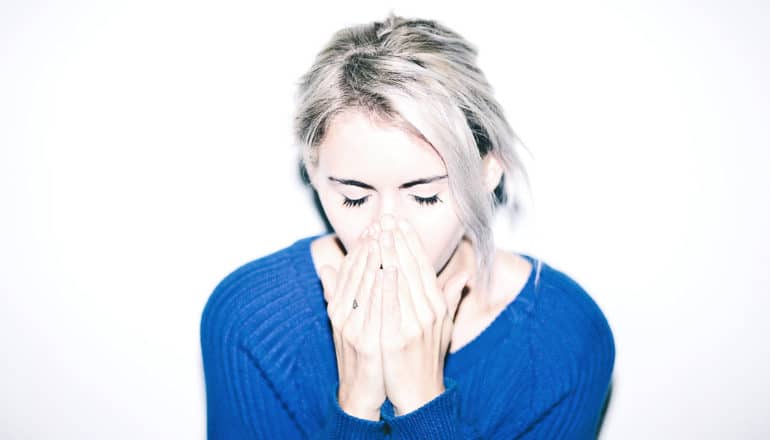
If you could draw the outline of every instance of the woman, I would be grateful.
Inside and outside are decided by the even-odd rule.
[[[201,331],[210,439],[369,438],[449,439],[486,438],[595,438],[614,363],[614,344],[609,326],[600,310],[585,291],[567,275],[527,255],[496,249],[490,229],[495,211],[515,209],[514,178],[526,175],[513,148],[517,141],[475,60],[476,50],[458,34],[433,21],[404,19],[391,14],[385,21],[339,30],[301,80],[295,132],[302,148],[301,162],[334,233],[303,238],[283,249],[239,267],[217,286],[203,311]]]

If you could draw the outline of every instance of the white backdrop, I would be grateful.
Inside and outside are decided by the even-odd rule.
[[[3,0],[0,6],[0,329],[0,437],[4,439],[202,439],[205,435],[205,406],[198,334],[201,310],[216,282],[241,264],[322,231],[322,223],[298,178],[290,128],[295,83],[333,31],[345,25],[384,18],[386,12],[437,19],[460,32],[480,49],[480,62],[511,122],[533,154],[534,212],[513,234],[499,226],[500,246],[535,254],[579,281],[602,307],[614,331],[617,349],[613,392],[602,439],[770,438],[770,354],[768,309],[770,305],[770,176],[770,85],[770,8],[767,2],[619,2],[523,1],[504,6],[433,1],[414,6],[410,1],[282,3],[267,10],[252,2],[123,1],[59,2]]]

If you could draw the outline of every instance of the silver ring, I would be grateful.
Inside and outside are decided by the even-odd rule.
[[[355,298],[354,297],[353,304],[353,309],[356,309],[358,306],[358,304]]]

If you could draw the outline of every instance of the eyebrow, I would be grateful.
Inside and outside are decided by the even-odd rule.
[[[442,176],[435,176],[417,179],[404,183],[399,186],[399,189],[406,189],[418,185],[430,183],[447,177],[447,174]],[[372,186],[363,182],[351,179],[342,179],[330,176],[329,175],[328,180],[336,182],[345,185],[355,186],[371,190],[377,190]]]

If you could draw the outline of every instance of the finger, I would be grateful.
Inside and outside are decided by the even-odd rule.
[[[397,267],[397,258],[394,247],[393,242],[392,232],[387,230],[383,230],[379,235],[379,241],[381,253],[382,267],[384,269]]]
[[[412,299],[413,295],[410,291],[405,276],[402,271],[398,267],[397,274],[396,288],[400,314],[400,329],[403,335],[412,335],[428,326],[418,319],[415,311]]]
[[[421,240],[409,223],[405,220],[401,220],[398,224],[400,232],[404,238],[408,248],[413,256],[419,270],[421,280],[425,290],[425,296],[435,311],[447,310],[447,304],[437,287],[437,280],[434,268],[428,257]]]
[[[348,275],[349,279],[344,290],[340,291],[342,296],[338,311],[340,314],[341,323],[345,321],[353,310],[353,300],[359,305],[361,300],[358,296],[364,281],[364,275],[369,253],[369,248],[368,243],[364,242],[359,245],[355,259]]]
[[[372,292],[368,309],[366,310],[367,316],[366,326],[364,328],[364,332],[370,336],[371,340],[379,341],[381,333],[383,298],[383,282],[382,278],[383,272],[379,268],[375,268],[375,280],[373,284]]]
[[[401,232],[397,229],[393,230],[394,246],[398,260],[399,269],[404,276],[404,283],[408,286],[409,296],[409,300],[412,308],[411,312],[418,319],[420,323],[428,323],[432,322],[438,312],[427,296],[426,289],[422,281],[419,267],[414,257],[409,249]]]
[[[347,281],[347,275],[354,261],[355,257],[357,251],[362,250],[360,245],[363,241],[365,237],[365,231],[354,244],[351,249],[347,249],[347,252],[342,261],[339,268],[338,274],[338,279],[341,284]]]
[[[391,268],[396,269],[396,274],[394,284],[395,295],[397,296],[402,323],[414,323],[416,319],[414,308],[410,297],[409,288],[403,275],[397,276],[401,270],[396,252],[392,230],[384,230],[380,236],[380,241],[383,264],[383,268],[387,269]]]
[[[397,289],[397,270],[391,267],[382,271],[381,281],[382,283],[382,304],[381,339],[391,341],[399,335],[401,324],[401,318],[399,301]]]
[[[448,313],[450,317],[454,317],[456,311],[464,288],[470,276],[466,272],[461,271],[450,278],[447,282],[443,290],[444,297],[445,297],[448,304]]]
[[[346,306],[342,302],[347,301],[345,295],[349,290],[349,285],[352,279],[350,273],[356,263],[360,260],[363,254],[365,257],[366,246],[362,246],[358,245],[343,259],[340,270],[337,274],[337,284],[332,302],[327,307],[330,318],[334,319],[338,317],[341,309]],[[335,323],[342,321],[334,321]]]
[[[359,333],[365,322],[371,307],[371,299],[376,273],[378,271],[379,261],[378,251],[376,248],[376,241],[370,240],[367,244],[368,247],[366,265],[364,269],[363,278],[360,288],[355,296],[358,306],[355,310],[352,310],[352,304],[348,317],[349,324],[356,333]]]
[[[337,275],[335,269],[330,265],[323,265],[319,270],[319,274],[318,274],[322,284],[322,288],[325,300],[326,300],[327,304],[331,303],[334,297],[336,285],[336,281]]]

